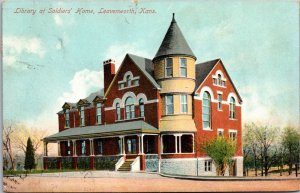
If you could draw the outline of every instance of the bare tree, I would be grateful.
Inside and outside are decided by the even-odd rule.
[[[15,154],[13,146],[13,136],[15,132],[15,128],[12,123],[11,123],[7,125],[3,125],[3,155],[5,159],[5,160],[9,160],[10,163],[6,163],[11,165],[10,169],[14,170],[15,166]]]

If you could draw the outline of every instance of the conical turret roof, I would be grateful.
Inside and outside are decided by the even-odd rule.
[[[171,23],[165,36],[161,44],[159,49],[156,54],[153,60],[157,58],[166,56],[171,55],[185,55],[190,56],[196,59],[196,58],[183,35],[174,17],[174,13],[173,12],[173,17]]]

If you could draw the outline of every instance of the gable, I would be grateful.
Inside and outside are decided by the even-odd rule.
[[[236,88],[221,59],[216,59],[218,60],[214,60],[207,62],[201,64],[207,65],[206,67],[202,65],[202,68],[205,72],[202,73],[202,75],[201,79],[197,80],[198,84],[196,86],[195,93],[200,94],[200,92],[203,86],[208,86],[212,89],[215,90],[219,90],[219,92],[225,91],[228,92],[234,92],[238,98],[239,102],[243,102]],[[215,81],[218,81],[218,74],[220,74],[222,78],[220,80],[225,82],[225,86],[221,86],[213,82],[215,78]],[[198,70],[201,68],[197,67],[199,68]]]
[[[128,75],[132,75],[132,78],[139,79],[140,79],[140,76],[143,76],[143,78],[148,80],[149,83],[153,86],[158,89],[160,88],[159,86],[152,76],[153,72],[153,65],[151,60],[146,58],[141,57],[130,54],[126,54],[126,55],[119,68],[116,74],[110,84],[104,96],[107,98],[113,86],[125,80],[125,73],[128,73]],[[136,73],[132,73],[132,71],[138,72]]]

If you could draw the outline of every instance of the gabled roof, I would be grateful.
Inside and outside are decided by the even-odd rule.
[[[180,29],[174,17],[174,12],[172,21],[158,50],[153,60],[157,58],[169,55],[185,55],[190,56],[196,59],[196,58],[193,52],[189,46]]]
[[[218,62],[221,59],[215,59],[213,60],[197,64],[196,65],[196,86],[195,88],[196,90],[208,75],[210,72]]]
[[[242,100],[242,99],[237,90],[226,69],[221,59],[217,59],[213,60],[197,64],[196,65],[196,82],[195,91],[196,91],[215,66],[219,63],[221,64],[234,89],[240,100],[241,102]]]
[[[128,53],[127,55],[131,58],[133,62],[137,65],[146,76],[156,88],[160,88],[160,87],[157,83],[153,77],[154,73],[154,67],[152,61],[152,60],[138,56],[131,54]]]
[[[108,136],[119,135],[127,133],[135,133],[139,132],[150,133],[159,133],[159,130],[151,125],[141,120],[136,121],[109,124],[105,125],[91,126],[72,128],[68,129],[46,137],[42,140],[45,141],[53,141],[57,140],[74,139],[89,137],[95,137]]]
[[[160,89],[160,87],[153,77],[154,72],[153,71],[154,68],[153,65],[152,61],[150,59],[142,57],[127,53],[123,60],[123,61],[118,70],[116,74],[110,84],[105,94],[105,98],[108,92],[109,93],[110,90],[112,85],[116,80],[124,62],[127,57],[131,60],[132,60],[135,65],[139,68],[151,83],[158,89]]]

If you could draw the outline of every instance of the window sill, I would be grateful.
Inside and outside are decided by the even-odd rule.
[[[234,121],[239,120],[235,118],[230,118],[228,119]]]
[[[195,154],[195,152],[190,152],[192,153],[161,153],[161,155],[169,155],[174,154],[178,155],[185,154]]]

